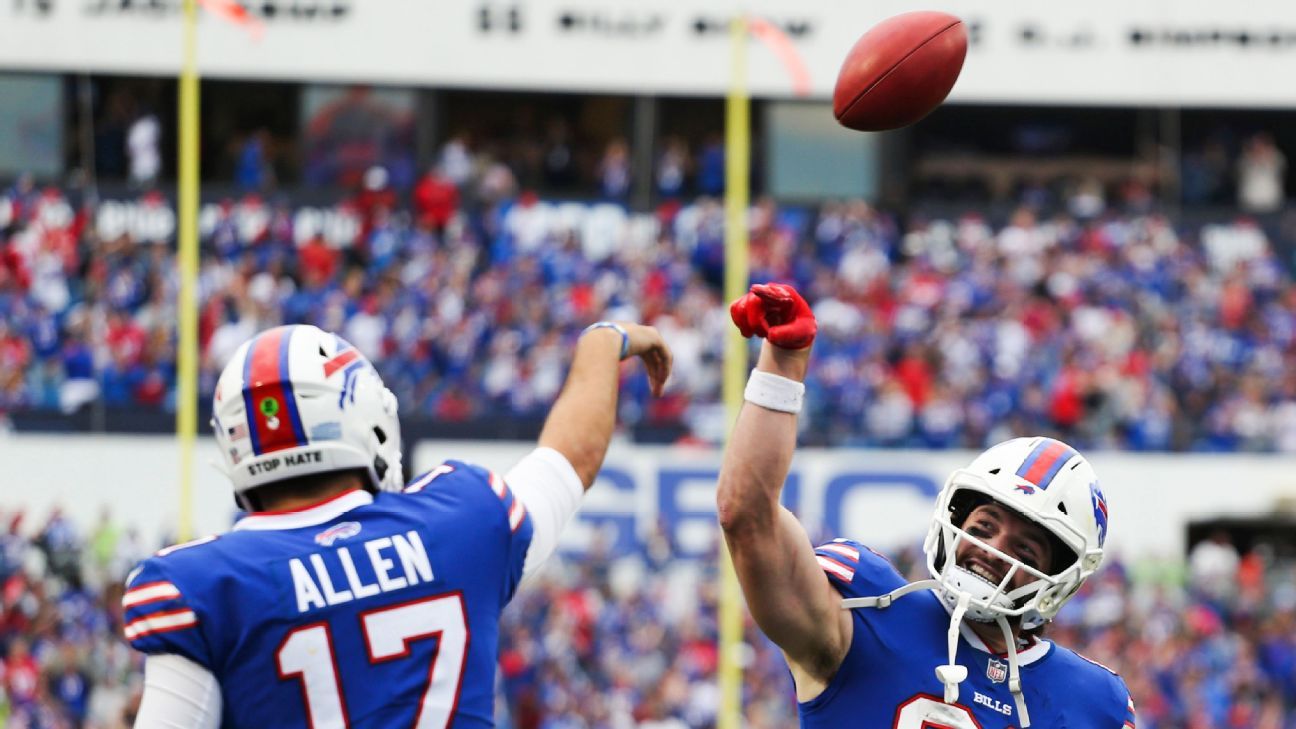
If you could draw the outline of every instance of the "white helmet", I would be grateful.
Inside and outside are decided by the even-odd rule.
[[[212,426],[221,452],[224,469],[232,481],[237,500],[246,507],[244,496],[249,490],[281,480],[317,473],[364,468],[375,490],[398,491],[402,485],[401,449],[397,402],[369,361],[354,346],[337,336],[308,325],[288,325],[262,332],[241,346],[220,375],[214,397]]]
[[[939,585],[937,590],[952,607],[964,593],[968,595],[967,618],[990,622],[1000,617],[1020,616],[1022,628],[1031,629],[1051,620],[1101,563],[1108,522],[1107,505],[1094,471],[1086,459],[1067,444],[1049,437],[1016,438],[991,447],[965,468],[952,473],[938,497],[935,514],[924,544],[930,574]],[[1055,539],[1053,563],[1036,569],[988,545],[963,530],[963,523],[974,507],[991,499],[1043,528]],[[958,565],[950,558],[965,539],[1007,563],[1008,570],[997,586]],[[1007,589],[1019,570],[1035,578],[1017,589]]]

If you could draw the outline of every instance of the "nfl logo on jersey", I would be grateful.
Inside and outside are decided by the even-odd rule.
[[[1003,662],[992,658],[988,661],[986,673],[987,677],[994,683],[1001,683],[1005,681],[1007,677],[1007,665]]]

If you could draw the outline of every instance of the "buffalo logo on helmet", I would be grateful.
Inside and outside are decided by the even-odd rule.
[[[1094,517],[1098,528],[1098,539],[1099,547],[1103,547],[1108,527],[1108,509],[1103,492],[1100,488],[1097,481],[1090,484],[1091,500],[1092,500]]]

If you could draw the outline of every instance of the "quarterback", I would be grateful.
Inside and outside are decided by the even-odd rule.
[[[1135,726],[1134,705],[1122,680],[1113,672],[1041,637],[1041,629],[1100,565],[1108,523],[1106,502],[1089,461],[1067,444],[1046,437],[1020,438],[995,445],[949,477],[940,493],[924,546],[931,578],[909,584],[885,559],[857,541],[841,538],[815,548],[794,515],[778,503],[793,454],[810,350],[817,328],[812,311],[794,288],[778,284],[758,285],[731,306],[732,317],[744,335],[765,339],[722,465],[717,496],[721,526],[751,612],[761,629],[780,647],[793,675],[801,724],[806,729],[1005,729],[1030,726],[1077,729],[1118,729]]]
[[[310,326],[284,326],[261,333],[241,347],[218,379],[212,425],[237,502],[249,513],[228,532],[164,549],[131,572],[123,598],[125,638],[146,655],[144,693],[135,726],[201,728],[492,727],[499,615],[521,581],[545,560],[600,468],[615,424],[619,362],[632,356],[642,358],[654,393],[659,395],[671,370],[671,354],[655,328],[602,321],[585,330],[577,343],[566,384],[546,419],[537,448],[504,475],[452,459],[403,485],[397,401],[359,351],[335,335]]]

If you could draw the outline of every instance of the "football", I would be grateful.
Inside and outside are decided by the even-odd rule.
[[[869,30],[854,44],[838,74],[833,96],[833,112],[839,123],[849,128],[862,131],[882,131],[907,126],[925,117],[947,97],[959,75],[966,55],[968,39],[965,23],[953,15],[932,11],[920,11],[902,14],[886,19]]]

